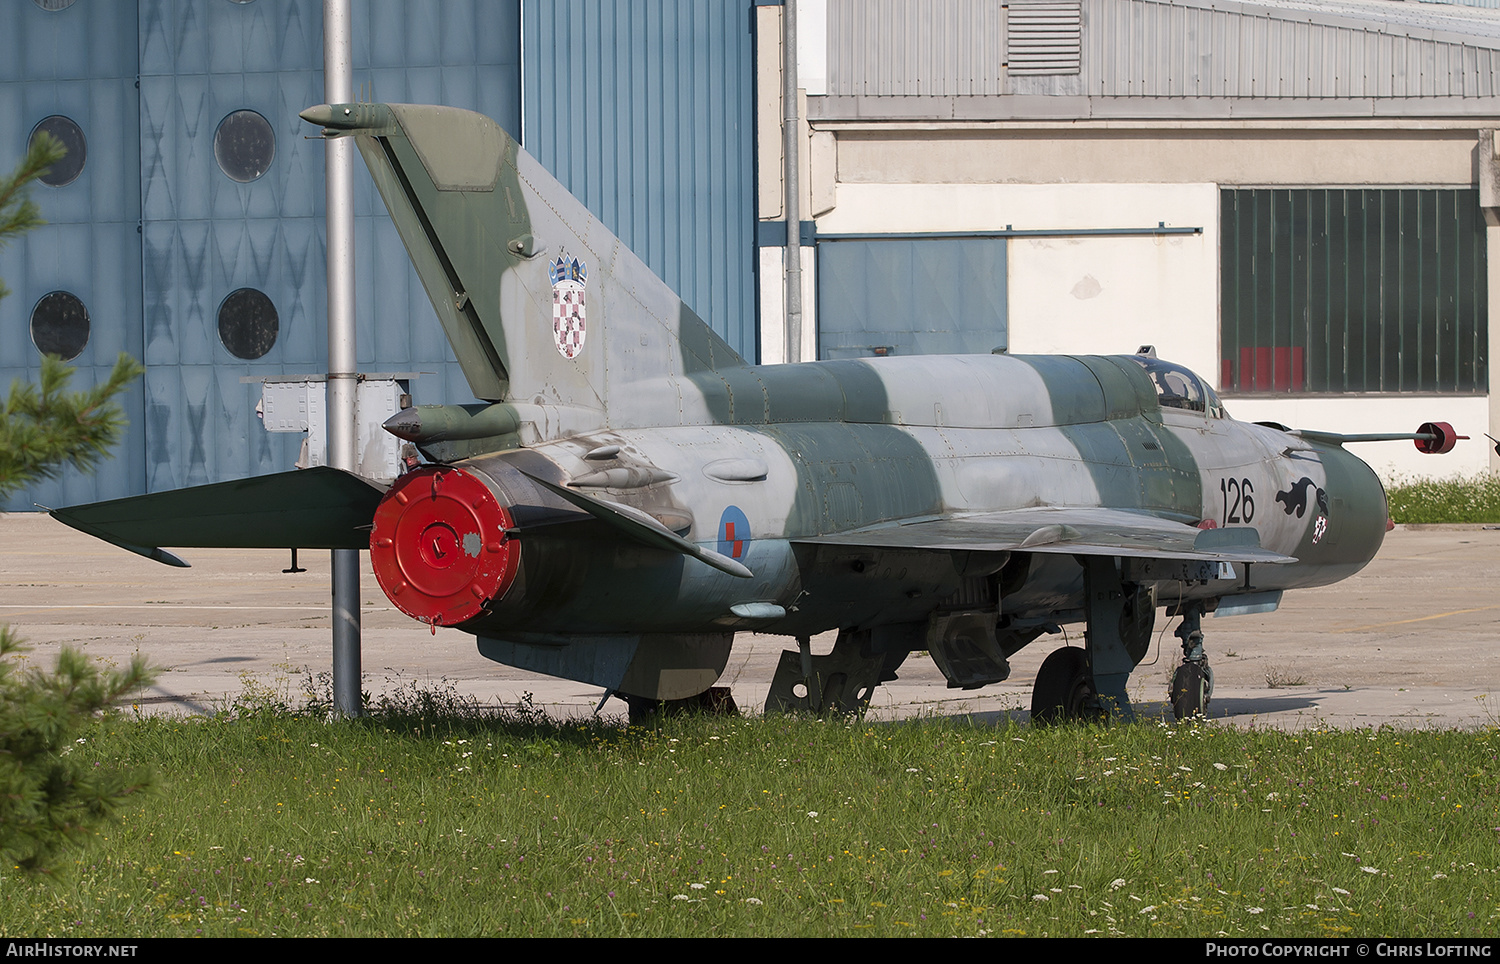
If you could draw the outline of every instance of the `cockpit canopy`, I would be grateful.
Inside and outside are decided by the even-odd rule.
[[[1162,407],[1198,412],[1213,418],[1224,418],[1226,414],[1222,403],[1212,388],[1206,384],[1192,371],[1182,366],[1148,355],[1136,355],[1132,358],[1143,367],[1154,384],[1159,402]]]

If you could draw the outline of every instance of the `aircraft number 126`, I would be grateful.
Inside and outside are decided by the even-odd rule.
[[[1221,491],[1224,507],[1223,524],[1250,523],[1254,514],[1253,487],[1250,479],[1221,479]]]

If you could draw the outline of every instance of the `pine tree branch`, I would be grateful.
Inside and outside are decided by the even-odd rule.
[[[54,356],[44,356],[37,386],[16,379],[0,411],[0,498],[31,482],[56,477],[64,464],[90,473],[118,441],[127,423],[122,409],[114,400],[144,368],[125,353],[120,354],[107,381],[81,392],[67,392],[74,370]]]
[[[29,197],[29,190],[32,183],[66,155],[66,150],[59,140],[45,131],[40,131],[33,139],[26,156],[12,174],[0,179],[0,247],[12,238],[43,223],[38,207]]]

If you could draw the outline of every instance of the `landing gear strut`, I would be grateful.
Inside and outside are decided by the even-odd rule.
[[[908,626],[895,625],[863,630],[840,630],[832,652],[825,656],[812,655],[810,637],[798,637],[798,652],[783,651],[765,703],[765,713],[806,712],[819,715],[864,713],[878,684],[896,679],[896,670],[912,648]]]
[[[1204,607],[1200,601],[1186,604],[1182,611],[1182,623],[1175,632],[1182,644],[1183,661],[1174,674],[1170,691],[1170,697],[1174,718],[1180,721],[1196,716],[1206,716],[1213,689],[1213,675],[1204,649],[1201,622]]]
[[[1129,723],[1135,716],[1125,689],[1129,674],[1147,652],[1156,613],[1153,592],[1136,584],[1122,582],[1119,561],[1111,557],[1081,556],[1077,560],[1084,569],[1085,609],[1087,627],[1085,648],[1062,648],[1049,655],[1039,670],[1033,692],[1032,721],[1045,724],[1068,720],[1104,721],[1113,718]]]

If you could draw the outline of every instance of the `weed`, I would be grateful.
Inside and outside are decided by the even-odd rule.
[[[1307,685],[1307,679],[1302,675],[1289,668],[1281,667],[1273,667],[1265,673],[1266,686],[1273,689]]]
[[[1397,523],[1500,523],[1500,477],[1488,473],[1466,478],[1438,479],[1397,477],[1387,489],[1390,517]]]
[[[234,719],[271,716],[275,717],[292,715],[295,711],[295,705],[288,690],[286,677],[280,677],[271,683],[264,682],[249,672],[241,672],[240,677],[240,693],[227,703],[221,715]]]
[[[453,681],[443,678],[435,682],[429,681],[424,683],[415,679],[399,682],[392,688],[383,691],[371,701],[371,714],[390,720],[407,723],[434,722],[441,719],[478,717],[483,711],[483,706],[475,697],[460,693]]]

